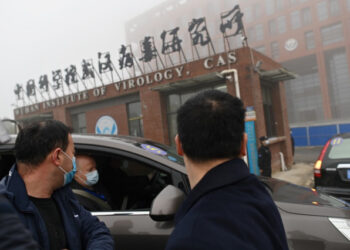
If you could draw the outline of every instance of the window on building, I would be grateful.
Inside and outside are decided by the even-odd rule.
[[[282,34],[286,32],[286,18],[285,16],[281,16],[277,18],[277,23],[278,31],[281,35]]]
[[[86,117],[85,112],[81,112],[83,113],[72,114],[71,116],[73,132],[76,133],[85,133],[87,132]]]
[[[264,39],[264,35],[263,26],[262,24],[259,24],[255,26],[256,32],[256,41],[260,41]]]
[[[301,27],[300,14],[300,12],[298,11],[293,11],[291,14],[291,25],[293,29],[296,29]]]
[[[266,5],[266,14],[269,15],[274,14],[275,10],[274,0],[267,0],[265,1]]]
[[[283,66],[299,75],[296,79],[287,81],[285,82],[286,100],[289,123],[298,123],[324,120],[323,105],[323,101],[316,57],[315,55],[303,57],[283,63]]]
[[[263,13],[263,11],[260,3],[256,3],[254,6],[255,18],[259,18],[262,17]]]
[[[342,25],[341,23],[337,23],[326,27],[321,28],[321,33],[323,45],[327,45],[333,43],[338,42],[343,40],[343,34]]]
[[[203,88],[198,88],[191,90],[184,91],[180,91],[176,93],[172,93],[167,96],[167,112],[168,124],[169,138],[170,144],[174,146],[174,137],[176,136],[177,132],[177,125],[176,121],[177,113],[178,108],[190,98],[200,92],[205,90],[212,89],[216,89],[227,93],[227,89],[226,84],[221,83],[214,86]]]
[[[259,52],[263,54],[267,53],[266,52],[266,50],[264,46],[258,46],[260,47],[255,47],[254,49]]]
[[[261,87],[262,92],[263,106],[265,119],[265,123],[267,135],[268,137],[272,137],[277,135],[273,109],[272,94],[272,89],[269,85],[269,83],[265,84],[262,84],[262,89]]]
[[[302,14],[302,21],[303,25],[308,25],[312,23],[312,19],[311,12],[310,8],[304,8],[304,10],[303,8],[301,12]]]
[[[293,6],[297,4],[298,4],[298,0],[289,0],[290,5]]]
[[[254,42],[255,40],[255,28],[253,27],[249,27],[247,33],[248,41]]]
[[[350,97],[349,99],[350,91],[350,86],[349,81],[350,77],[349,66],[345,48],[340,48],[333,50],[324,52],[325,58],[326,68],[328,87],[330,97],[332,114],[333,117],[339,119],[348,119],[350,116]]]
[[[319,21],[323,21],[327,19],[328,19],[328,9],[327,2],[325,0],[323,1],[318,3],[317,5],[317,9],[318,17]]]
[[[246,8],[243,13],[244,13],[244,18],[246,22],[252,22],[254,18],[253,19],[252,7],[250,6]]]
[[[284,1],[280,0],[276,0],[276,9],[278,10],[282,10],[284,7]]]
[[[138,102],[128,103],[127,106],[128,121],[129,131],[129,135],[134,136],[143,137],[143,120],[142,113],[141,104],[138,100]]]
[[[310,32],[306,32],[305,35],[305,41],[306,47],[308,50],[313,49],[315,48],[315,44],[314,35],[313,31],[308,31]]]
[[[276,21],[277,20],[273,19],[269,21],[269,31],[270,35],[276,35],[277,33],[277,26]]]
[[[279,46],[278,42],[272,42],[271,45],[271,56],[274,60],[275,59],[279,57]]]
[[[332,16],[336,16],[340,14],[340,5],[339,0],[330,0],[330,7],[329,5],[330,11],[330,15]]]

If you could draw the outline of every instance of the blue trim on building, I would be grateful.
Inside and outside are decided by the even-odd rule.
[[[295,142],[295,146],[303,147],[304,146],[321,146],[325,144],[330,138],[338,133],[350,132],[350,122],[345,124],[337,124],[327,125],[311,126],[299,127],[291,128],[293,138]]]

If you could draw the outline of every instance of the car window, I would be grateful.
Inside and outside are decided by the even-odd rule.
[[[81,194],[76,195],[78,199],[85,208],[91,211],[98,211],[115,210],[120,211],[149,210],[152,202],[155,197],[163,188],[169,184],[172,184],[171,174],[161,170],[147,163],[128,157],[116,154],[108,154],[104,152],[84,151],[77,150],[77,155],[88,155],[94,158],[96,162],[96,167],[99,173],[99,180],[97,184],[93,186],[95,192],[102,197],[108,204],[107,208],[104,206],[92,205],[94,197],[93,197],[87,202],[86,197],[81,197]],[[73,186],[73,192],[76,193]]]
[[[349,158],[350,156],[350,138],[343,138],[340,137],[333,139],[331,143],[331,147],[328,156],[328,158],[333,159],[338,159]]]
[[[11,151],[4,151],[0,153],[0,179],[7,175],[11,167],[15,162],[15,158],[13,152]]]

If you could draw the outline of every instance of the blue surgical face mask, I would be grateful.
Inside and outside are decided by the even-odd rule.
[[[95,185],[98,181],[99,179],[99,175],[97,170],[95,170],[90,172],[85,175],[86,177],[86,179],[85,184],[89,186]]]
[[[69,172],[65,171],[61,166],[59,166],[60,170],[62,170],[64,173],[64,182],[63,186],[67,185],[67,184],[71,183],[77,170],[76,165],[76,159],[74,155],[71,159],[70,156],[68,154],[63,151],[62,151],[66,157],[68,157],[72,162],[73,167],[71,171]]]

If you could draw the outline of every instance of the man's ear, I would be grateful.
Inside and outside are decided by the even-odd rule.
[[[60,157],[60,155],[61,149],[59,148],[54,149],[50,154],[50,157],[49,157],[52,163],[53,163],[58,166],[62,165],[62,161]]]
[[[178,135],[179,134],[177,134],[174,139],[175,141],[177,152],[178,155],[183,156],[183,153],[182,144]]]
[[[247,154],[247,134],[245,133],[244,132],[243,137],[240,150],[240,157],[246,156]]]

